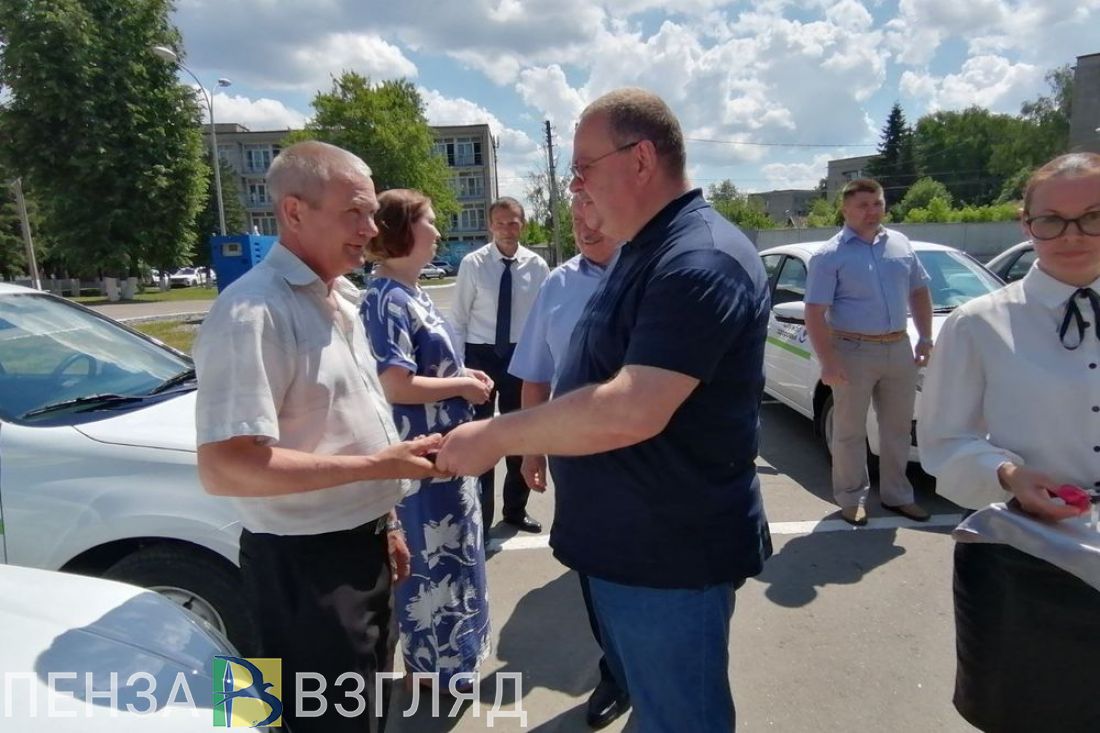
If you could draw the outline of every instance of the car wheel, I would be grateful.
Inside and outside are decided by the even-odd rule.
[[[832,461],[831,445],[833,433],[834,409],[834,401],[831,391],[825,399],[820,412],[817,416],[818,428],[818,433],[822,438],[827,455],[831,465]],[[866,451],[869,478],[873,480],[877,479],[879,470],[879,457],[872,452],[868,443]]]
[[[222,557],[206,551],[166,544],[160,544],[145,548],[123,558],[103,574],[105,578],[121,581],[156,591],[189,611],[203,622],[228,638],[242,655],[248,656],[259,650],[256,626],[243,599],[241,578],[238,569]]]

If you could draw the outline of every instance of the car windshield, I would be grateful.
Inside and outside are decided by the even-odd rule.
[[[132,403],[127,398],[148,396],[168,380],[193,368],[188,358],[64,300],[41,294],[0,294],[0,420],[35,420],[29,413],[47,414],[42,409],[71,403],[74,409],[86,409],[100,403]]]
[[[931,292],[934,310],[941,313],[950,311],[974,298],[999,289],[1003,284],[993,275],[975,260],[961,252],[946,250],[925,250],[915,252],[930,277],[929,287]]]

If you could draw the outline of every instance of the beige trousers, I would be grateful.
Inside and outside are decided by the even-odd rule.
[[[833,335],[833,347],[848,377],[848,385],[833,387],[832,481],[835,500],[842,508],[865,504],[869,489],[869,480],[866,461],[866,423],[869,406],[873,402],[878,420],[880,441],[879,486],[882,504],[897,506],[913,502],[913,489],[906,475],[914,408],[917,368],[909,339],[888,343],[857,341]]]

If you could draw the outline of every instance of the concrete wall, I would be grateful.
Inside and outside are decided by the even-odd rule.
[[[1006,222],[917,224],[889,224],[888,226],[907,235],[910,239],[952,246],[967,252],[983,263],[1008,248],[1026,238],[1017,221]],[[837,227],[821,228],[757,230],[745,230],[747,234],[760,250],[784,244],[803,242],[824,241],[837,233]]]
[[[1100,125],[1100,53],[1078,57],[1074,79],[1070,136],[1070,149],[1074,151],[1100,152],[1100,132],[1096,132]]]

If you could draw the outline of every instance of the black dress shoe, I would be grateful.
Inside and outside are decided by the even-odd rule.
[[[522,531],[533,533],[542,533],[542,524],[527,514],[525,514],[521,517],[505,517],[503,522],[516,528]]]
[[[612,680],[602,679],[588,700],[586,711],[586,722],[592,729],[600,729],[605,727],[625,713],[630,707],[629,697],[621,693],[616,684]]]

